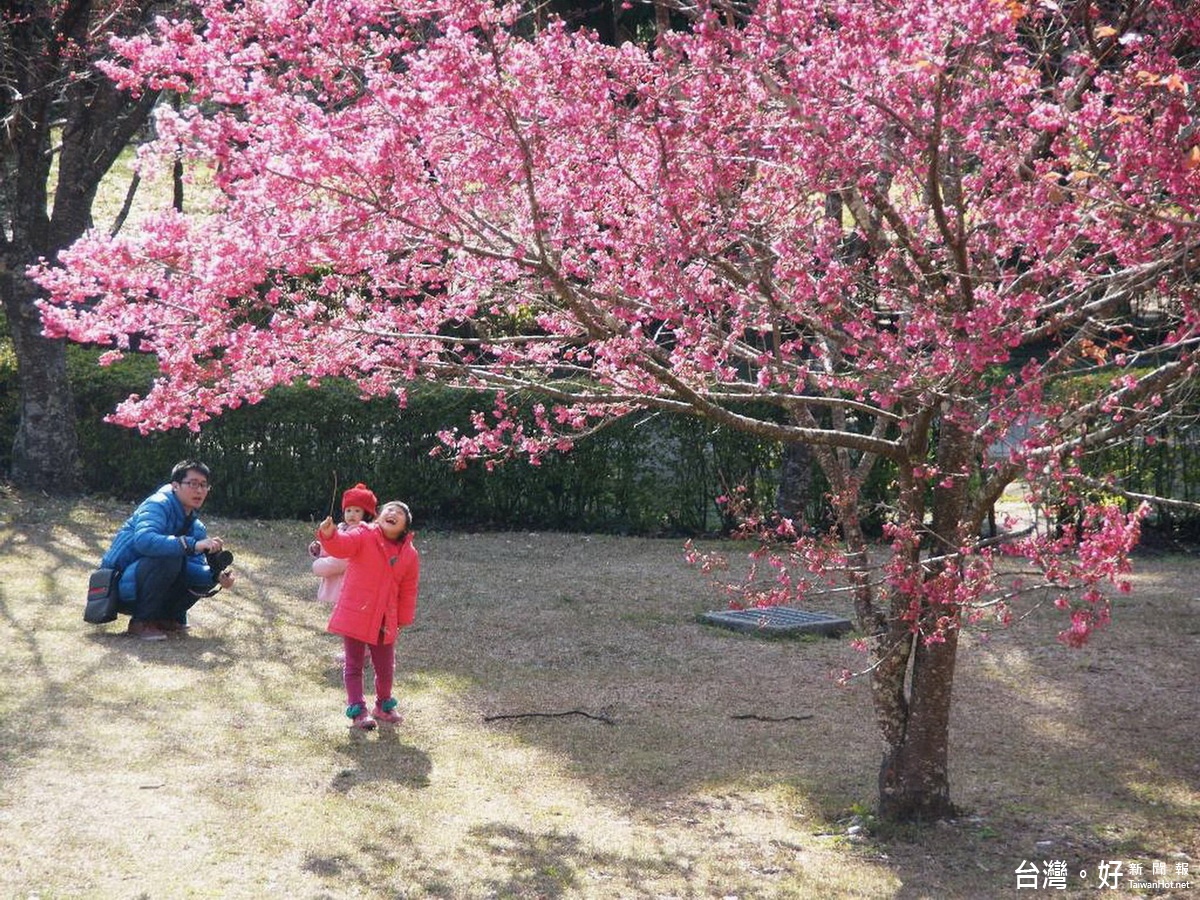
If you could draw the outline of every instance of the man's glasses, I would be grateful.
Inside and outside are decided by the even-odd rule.
[[[194,489],[203,491],[207,491],[211,489],[212,485],[208,482],[204,482],[191,480],[187,480],[180,482],[183,486]]]

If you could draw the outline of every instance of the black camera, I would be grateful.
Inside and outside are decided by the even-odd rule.
[[[206,552],[205,556],[215,584],[222,571],[230,567],[233,563],[234,558],[232,552],[225,550],[210,552]]]

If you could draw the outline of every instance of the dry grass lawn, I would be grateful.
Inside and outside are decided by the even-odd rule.
[[[154,644],[123,636],[124,621],[97,628],[80,619],[86,577],[129,507],[104,500],[59,501],[7,492],[0,496],[0,897],[54,898],[978,898],[1019,896],[1200,897],[1200,690],[1200,567],[1191,555],[1142,558],[1133,595],[1121,599],[1113,627],[1080,652],[1057,646],[1058,613],[1039,609],[1013,629],[963,640],[952,739],[952,784],[962,817],[918,829],[881,829],[869,816],[881,750],[863,683],[837,688],[830,673],[862,663],[844,640],[763,640],[701,625],[696,616],[718,604],[700,574],[683,565],[680,542],[561,534],[419,534],[424,577],[417,624],[400,636],[397,683],[405,725],[368,735],[347,731],[335,638],[323,632],[328,609],[314,602],[306,523],[208,520],[237,553],[238,587],[196,607],[190,637]],[[1017,890],[1019,864],[1064,860],[1067,890]],[[1153,893],[1130,886],[1137,865],[1149,882],[1155,862],[1194,887]],[[1118,888],[1098,890],[1101,864],[1122,865]]]

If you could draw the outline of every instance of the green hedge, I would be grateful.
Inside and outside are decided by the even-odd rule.
[[[726,526],[714,498],[745,482],[768,505],[773,498],[778,446],[687,417],[661,415],[632,417],[579,442],[571,453],[546,457],[538,467],[517,459],[489,471],[477,464],[458,471],[446,459],[432,457],[437,432],[451,426],[467,431],[472,409],[491,409],[491,397],[428,384],[414,388],[404,411],[388,399],[362,400],[347,382],[329,381],[319,391],[301,387],[276,388],[262,403],[229,411],[196,433],[181,431],[143,435],[102,421],[119,400],[131,393],[144,393],[155,372],[153,359],[132,356],[106,369],[96,365],[97,352],[74,346],[68,348],[69,371],[76,400],[83,481],[87,490],[134,502],[162,481],[179,458],[201,458],[213,468],[216,487],[205,508],[219,514],[240,517],[318,519],[327,512],[330,498],[358,480],[368,483],[380,498],[408,499],[423,522],[441,527],[528,528],[637,534],[694,534],[719,532]],[[15,375],[0,369],[0,410],[10,411],[0,435],[0,452],[9,453],[15,424]]]

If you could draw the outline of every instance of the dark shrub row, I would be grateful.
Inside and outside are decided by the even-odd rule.
[[[580,442],[571,453],[546,457],[538,467],[517,459],[488,471],[478,464],[457,471],[447,459],[432,457],[440,430],[455,426],[467,432],[472,409],[491,409],[490,398],[429,384],[414,390],[404,411],[391,400],[361,400],[349,384],[329,381],[319,391],[298,387],[275,389],[262,403],[229,411],[196,434],[184,431],[144,435],[102,421],[122,397],[145,390],[154,374],[152,360],[132,357],[105,369],[95,365],[96,353],[72,346],[69,367],[76,400],[83,479],[88,490],[135,502],[163,480],[175,461],[187,457],[201,458],[213,468],[216,487],[205,509],[234,517],[319,518],[327,512],[331,500],[356,481],[367,482],[381,499],[399,497],[409,501],[427,526],[488,528],[533,528],[640,534],[692,534],[717,532],[725,526],[714,498],[743,482],[768,503],[774,490],[778,446],[685,417],[658,415],[623,421]],[[0,365],[0,453],[8,454],[15,425],[15,378],[11,368]]]

